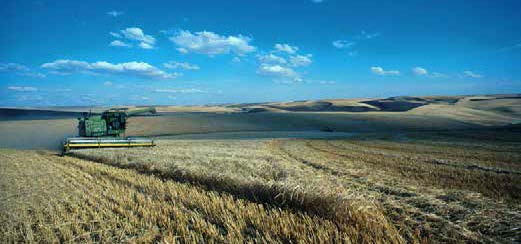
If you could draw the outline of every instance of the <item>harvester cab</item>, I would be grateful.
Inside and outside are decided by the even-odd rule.
[[[142,137],[124,137],[127,124],[128,117],[134,116],[139,114],[148,113],[156,114],[155,108],[151,107],[135,109],[130,110],[118,108],[107,110],[100,114],[94,114],[90,112],[81,113],[81,115],[78,119],[78,137],[66,138],[63,144],[63,153],[74,149],[91,148],[116,147],[144,147],[155,146],[153,139]]]

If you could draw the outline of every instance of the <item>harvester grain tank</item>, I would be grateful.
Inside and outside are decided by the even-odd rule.
[[[150,113],[155,114],[156,112],[155,108],[151,107],[135,109],[130,110],[118,108],[106,110],[102,114],[82,113],[78,120],[78,137],[66,138],[63,144],[63,153],[74,149],[93,148],[116,147],[146,147],[155,146],[153,139],[142,137],[124,137],[125,131],[127,127],[129,117],[145,113]]]

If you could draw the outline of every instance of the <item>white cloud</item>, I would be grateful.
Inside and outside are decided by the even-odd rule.
[[[333,46],[340,49],[349,48],[355,45],[357,43],[345,40],[336,40],[332,42],[332,44]]]
[[[116,10],[108,12],[106,13],[109,15],[115,17],[117,17],[124,14],[124,12],[120,11],[114,11]]]
[[[468,77],[475,78],[482,78],[483,76],[484,75],[474,73],[471,71],[464,71],[463,74]]]
[[[299,48],[295,46],[291,46],[287,44],[275,44],[274,49],[277,51],[282,52],[286,52],[290,54],[295,54],[299,49]]]
[[[208,92],[199,89],[193,88],[189,88],[187,89],[158,89],[154,90],[155,92],[162,93],[206,93]]]
[[[268,54],[264,55],[258,55],[256,56],[259,61],[259,62],[266,63],[271,63],[271,64],[275,63],[282,64],[286,64],[287,62],[285,58],[272,54]]]
[[[222,54],[234,53],[241,56],[255,51],[256,47],[250,45],[251,38],[242,35],[234,36],[224,36],[211,32],[206,31],[190,33],[190,31],[182,30],[177,32],[172,36],[169,39],[178,46],[177,50],[182,53],[194,52],[195,53],[210,55],[210,56]]]
[[[57,60],[53,62],[42,64],[41,67],[47,69],[63,74],[68,74],[76,72],[85,73],[110,74],[118,74],[145,78],[164,79],[173,79],[181,74],[175,73],[167,73],[145,62],[131,62],[115,64],[103,61],[99,61],[94,63],[90,63],[82,61],[72,60]]]
[[[417,75],[421,76],[428,75],[428,71],[424,68],[420,67],[415,67],[412,69],[413,73],[415,73]]]
[[[241,61],[242,60],[238,57],[234,57],[232,60],[232,62],[240,63]]]
[[[138,46],[144,49],[150,49],[154,48],[154,43],[155,45],[156,40],[153,36],[145,34],[142,29],[135,27],[130,27],[120,31],[121,34],[112,32],[110,32],[111,35],[118,38],[122,38],[123,37],[129,40],[135,41],[139,42]]]
[[[23,65],[15,63],[0,63],[0,71],[6,72],[13,71],[29,71],[29,68]]]
[[[45,78],[46,76],[45,74],[37,72],[22,72],[24,73],[20,73],[19,75],[32,77],[41,78]]]
[[[110,32],[108,33],[114,37],[118,38],[122,38],[122,35],[118,33],[112,32]]]
[[[140,44],[139,42],[139,47],[143,48],[144,49],[151,49],[155,48],[151,45],[147,43],[143,42],[141,42]]]
[[[291,66],[296,67],[303,66],[307,66],[311,64],[312,62],[311,58],[312,56],[313,55],[309,54],[305,56],[301,55],[291,56],[290,59]]]
[[[43,99],[44,98],[40,95],[37,95],[33,94],[29,95],[23,94],[25,95],[18,95],[16,96],[16,100],[20,102],[28,102],[26,101],[32,102],[36,102],[40,103]]]
[[[113,41],[108,45],[110,46],[125,47],[132,47],[132,45],[119,40],[115,40]]]
[[[8,87],[7,88],[7,89],[15,91],[24,92],[31,92],[38,91],[38,89],[34,87],[28,87],[14,86],[10,86]]]
[[[198,70],[201,68],[197,65],[193,65],[188,63],[189,62],[185,62],[169,61],[171,62],[163,63],[163,67],[170,69],[174,69],[181,68],[187,70]]]
[[[363,30],[362,30],[360,34],[356,36],[356,39],[365,40],[371,39],[377,37],[381,35],[381,34],[377,32],[375,33],[368,33]]]
[[[259,74],[276,77],[283,78],[299,78],[299,74],[292,69],[278,65],[261,64],[257,72]]]
[[[332,85],[337,83],[335,81],[327,80],[323,80],[319,81],[320,84],[327,85]]]
[[[106,81],[105,83],[104,81],[104,86],[111,86],[114,84],[110,81]]]
[[[17,75],[33,77],[40,78],[45,78],[46,76],[47,75],[37,72],[31,72],[29,68],[24,65],[15,63],[0,63],[0,72],[14,73]]]
[[[80,72],[88,70],[90,67],[89,63],[81,61],[73,60],[56,60],[56,61],[49,63],[42,64],[41,67],[44,68],[49,69],[54,72],[61,74],[69,74],[75,72]]]
[[[140,41],[146,43],[150,44],[154,44],[156,40],[153,36],[144,34],[144,33],[142,30],[142,29],[135,27],[131,27],[123,30],[121,30],[121,32],[124,36],[126,38],[132,40]]]
[[[400,75],[400,72],[396,70],[385,71],[382,67],[376,66],[370,68],[373,73],[380,75]]]
[[[188,52],[189,51],[185,48],[176,48],[176,50],[183,54],[187,54]]]

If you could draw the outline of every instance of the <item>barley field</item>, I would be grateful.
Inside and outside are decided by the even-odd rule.
[[[505,130],[469,131],[387,133],[359,133],[340,139],[300,139],[158,140],[158,146],[151,148],[129,149],[77,150],[61,158],[51,151],[28,151],[0,149],[0,242],[182,242],[261,242],[430,243],[446,242],[457,243],[509,243],[521,241],[521,132]]]

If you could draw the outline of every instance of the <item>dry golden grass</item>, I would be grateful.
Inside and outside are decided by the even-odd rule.
[[[80,150],[62,158],[45,152],[0,150],[0,242],[58,242],[75,241],[112,242],[167,242],[325,242],[386,243],[423,242],[492,242],[509,243],[521,240],[521,198],[521,132],[513,129],[440,132],[378,133],[365,133],[341,140],[161,140],[155,148],[131,149]]]
[[[0,187],[2,194],[0,201],[0,242],[169,242],[313,242],[345,242],[363,243],[386,242],[400,243],[404,241],[391,226],[386,226],[386,222],[376,222],[371,213],[352,213],[353,217],[340,220],[334,217],[326,218],[290,208],[279,208],[269,204],[253,202],[225,192],[209,191],[206,187],[170,180],[155,176],[70,157],[61,158],[44,152],[1,150],[0,155]]]

